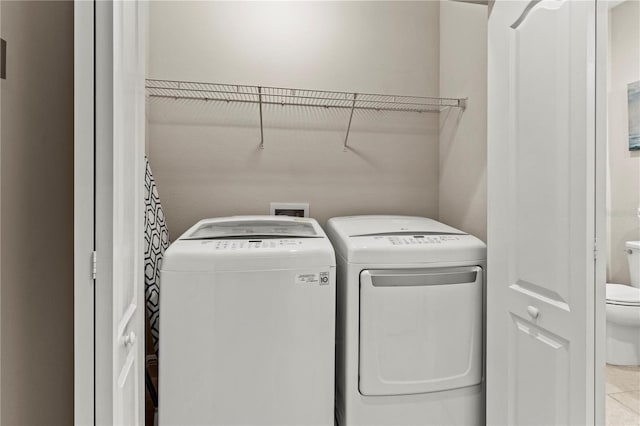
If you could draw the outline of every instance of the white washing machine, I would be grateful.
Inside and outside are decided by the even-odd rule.
[[[485,424],[483,375],[484,367],[484,286],[486,258],[486,245],[479,239],[431,219],[399,216],[354,216],[333,218],[328,221],[327,232],[334,245],[338,265],[337,292],[336,416],[339,426],[369,425],[481,425]]]
[[[274,216],[238,217],[205,219],[197,223],[168,248],[161,268],[159,374],[159,424],[165,425],[334,425],[335,257],[330,241],[314,219]]]

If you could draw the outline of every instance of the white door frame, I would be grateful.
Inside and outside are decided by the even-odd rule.
[[[94,133],[94,1],[75,0],[74,5],[74,174],[74,409],[74,421],[76,425],[84,425],[95,424],[94,331],[94,285],[92,261],[95,248],[94,217],[95,208],[94,199],[95,192]]]
[[[94,340],[94,360],[95,368],[94,375],[95,425],[106,425],[112,423],[112,412],[113,402],[112,384],[116,374],[112,357],[112,331],[110,325],[114,306],[113,293],[113,242],[110,237],[113,233],[113,170],[109,167],[101,167],[100,164],[113,163],[113,117],[114,113],[113,96],[114,89],[113,68],[113,1],[94,1],[95,49],[95,75],[95,112],[94,116],[95,134],[95,182],[94,190],[95,204],[95,241],[96,259],[99,266],[99,274],[96,278],[94,316],[95,335]],[[98,182],[111,187],[98,188]]]
[[[595,278],[593,305],[586,308],[594,312],[594,343],[594,416],[595,424],[605,426],[606,422],[605,410],[606,390],[605,368],[606,364],[606,335],[606,266],[607,262],[606,249],[607,232],[606,228],[606,173],[607,129],[607,84],[609,21],[609,0],[596,0],[596,51],[595,116],[595,232],[596,240],[595,247],[596,251]]]
[[[2,91],[0,86],[0,136],[1,134],[1,98],[2,100],[1,93]],[[0,421],[2,417],[1,412],[2,412],[2,408],[1,385],[0,388]],[[0,3],[0,38],[3,34],[1,28],[1,10],[2,8]],[[1,360],[1,352],[2,354],[1,346],[2,348],[1,341],[1,330],[0,332],[0,365],[2,365]],[[2,292],[2,284],[0,279],[0,296]],[[1,367],[0,369],[0,384],[2,381]],[[0,276],[1,278],[1,262],[0,260]],[[0,191],[0,201],[1,199],[1,189]],[[0,298],[0,308],[1,306],[1,296]],[[0,180],[0,189],[1,187],[1,178]],[[0,203],[0,212],[1,210],[1,201]],[[1,329],[1,320],[0,322],[0,331]],[[0,148],[1,146],[1,137],[0,140]],[[1,260],[1,250],[0,252],[0,258]],[[1,308],[0,310],[0,318],[1,316]],[[1,167],[0,169],[0,176],[1,174]],[[1,238],[1,231],[0,233],[0,240]],[[1,213],[0,216],[1,219]]]
[[[94,52],[94,1],[75,0],[75,114],[75,204],[74,208],[75,234],[74,240],[75,254],[74,268],[75,278],[74,303],[75,395],[75,424],[95,424],[94,317],[95,313],[92,271],[92,254],[95,248],[94,237],[94,151],[94,54],[106,46],[96,46]],[[604,424],[605,410],[604,379],[605,352],[604,348],[605,314],[606,233],[605,208],[606,181],[605,177],[606,145],[606,64],[608,13],[605,1],[598,1],[596,79],[596,196],[595,205],[598,260],[596,264],[596,282],[593,304],[588,307],[594,314],[595,347],[594,356],[595,390],[594,401],[594,416],[596,424]]]

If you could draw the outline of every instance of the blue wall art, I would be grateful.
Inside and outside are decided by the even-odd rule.
[[[629,150],[631,151],[640,150],[640,81],[628,84],[628,111],[629,133]]]

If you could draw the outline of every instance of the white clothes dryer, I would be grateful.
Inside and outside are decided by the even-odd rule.
[[[328,221],[327,232],[336,249],[337,266],[336,418],[339,426],[372,425],[481,425],[485,424],[484,405],[484,293],[486,245],[477,238],[431,219],[401,216],[355,216],[333,218]]]
[[[161,270],[159,376],[159,425],[334,425],[335,257],[330,241],[314,219],[267,216],[251,216],[207,219],[199,222],[181,236],[166,252]]]

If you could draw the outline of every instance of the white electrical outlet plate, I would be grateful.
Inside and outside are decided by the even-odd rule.
[[[289,202],[270,202],[270,215],[281,215],[299,217],[309,217],[309,203]]]

